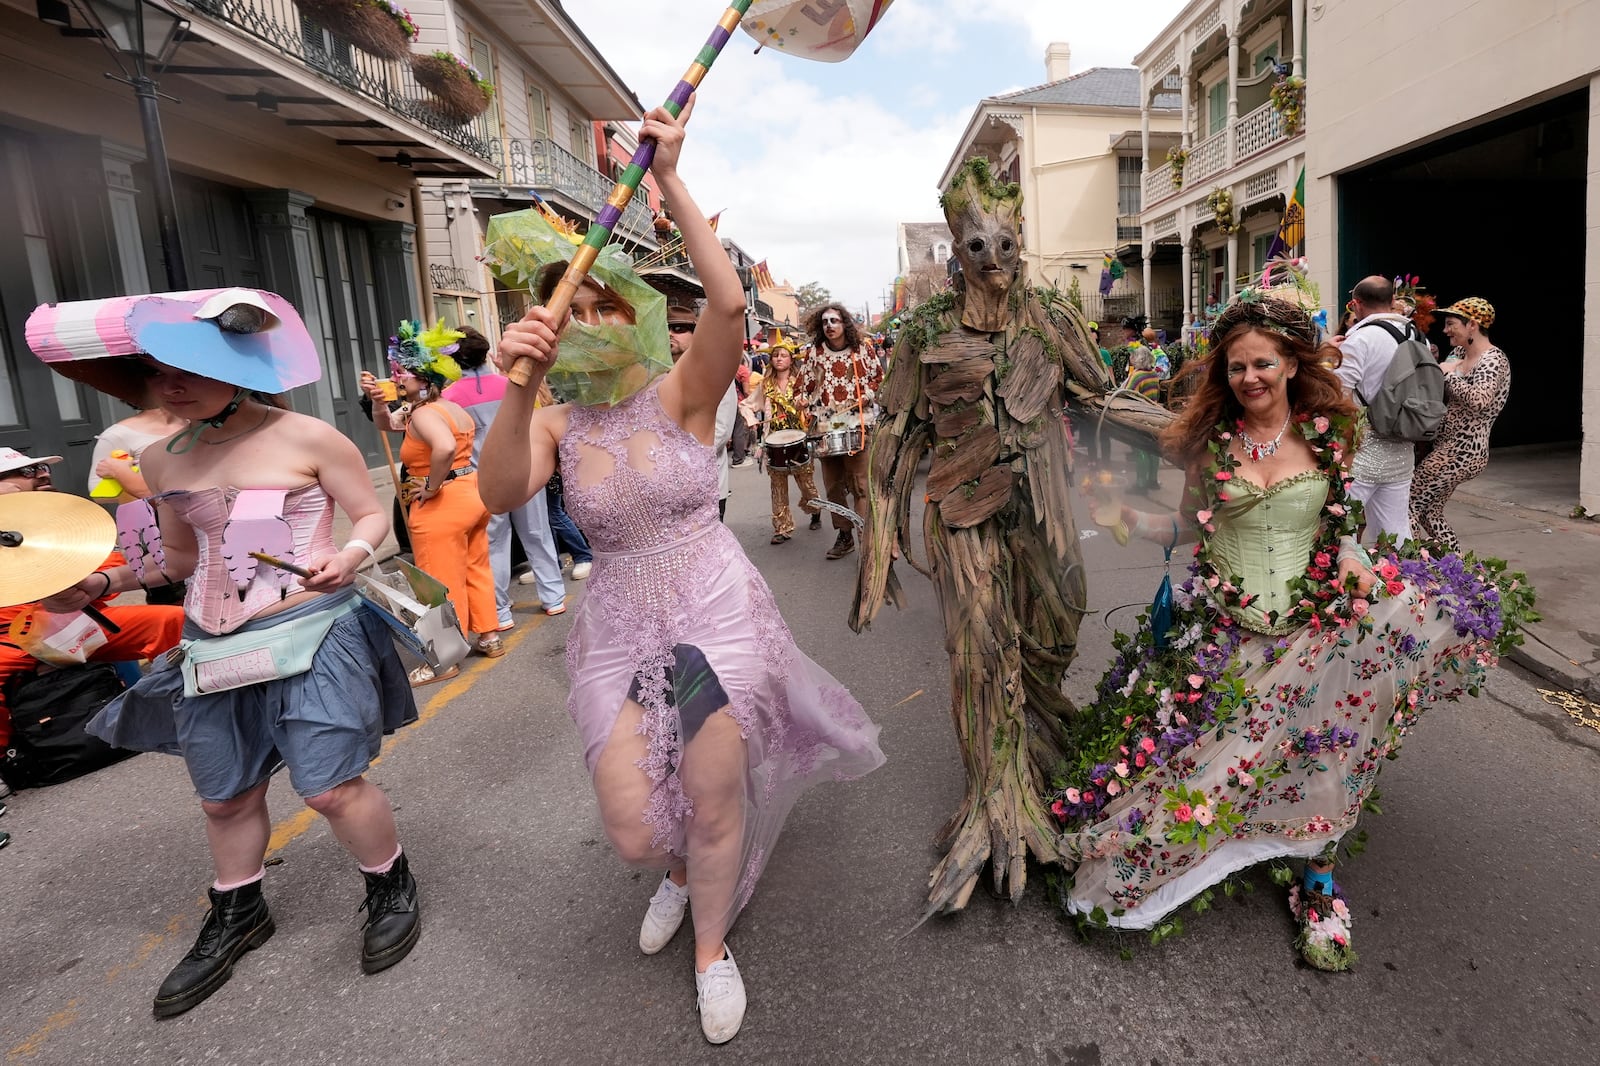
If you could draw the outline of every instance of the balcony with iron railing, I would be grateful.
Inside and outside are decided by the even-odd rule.
[[[292,59],[326,82],[378,106],[430,134],[435,140],[484,161],[496,159],[490,147],[469,123],[454,122],[435,109],[432,97],[416,80],[407,61],[382,59],[352,46],[306,16],[292,0],[172,0],[177,8],[199,14],[195,28],[203,34],[205,21],[213,21],[225,25],[282,56]]]
[[[1289,131],[1282,114],[1269,102],[1241,117],[1235,122],[1188,149],[1188,158],[1182,171],[1181,188],[1197,189],[1205,182],[1289,140],[1302,130]],[[1144,180],[1144,202],[1146,209],[1177,194],[1181,190],[1170,161],[1146,173]]]
[[[557,195],[588,211],[591,218],[598,213],[615,186],[615,182],[566,149],[545,138],[495,138],[487,142],[491,156],[502,164],[496,182],[501,189],[533,189],[543,196]],[[652,212],[640,199],[629,201],[617,226],[619,234],[637,241],[655,241]]]

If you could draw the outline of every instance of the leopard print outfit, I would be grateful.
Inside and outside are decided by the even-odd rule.
[[[1410,513],[1413,535],[1420,540],[1437,542],[1459,552],[1460,540],[1445,518],[1445,505],[1460,484],[1480,475],[1487,467],[1491,426],[1507,401],[1511,378],[1509,362],[1501,350],[1494,346],[1485,351],[1469,375],[1447,374],[1445,378],[1447,410],[1432,450],[1416,467],[1411,484]],[[1450,358],[1460,358],[1463,350],[1456,348]]]

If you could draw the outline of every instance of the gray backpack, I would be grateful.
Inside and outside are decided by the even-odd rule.
[[[1444,375],[1425,340],[1409,322],[1403,330],[1392,323],[1377,319],[1362,326],[1380,326],[1399,343],[1379,391],[1369,399],[1356,390],[1356,399],[1367,408],[1368,422],[1374,432],[1382,437],[1416,442],[1431,441],[1436,436],[1445,414],[1445,386]]]

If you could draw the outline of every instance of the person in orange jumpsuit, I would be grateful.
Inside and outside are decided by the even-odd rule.
[[[374,398],[374,419],[379,428],[405,429],[399,457],[411,475],[407,517],[416,565],[448,587],[458,620],[468,637],[477,633],[476,650],[493,659],[506,651],[500,632],[489,553],[488,512],[478,493],[478,477],[472,454],[475,426],[469,414],[456,404],[440,398],[444,385],[462,376],[450,353],[462,334],[439,327],[420,332],[416,323],[406,322],[389,347],[390,371],[406,403],[399,411],[389,411],[375,378],[363,373],[360,387]],[[425,664],[411,672],[414,686],[454,677],[460,667],[438,674]]]

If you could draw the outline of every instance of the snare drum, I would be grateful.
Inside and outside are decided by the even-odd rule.
[[[841,457],[859,452],[863,446],[863,432],[861,427],[840,426],[824,431],[821,435],[818,447],[819,454],[835,457]]]
[[[805,466],[812,461],[811,443],[801,429],[785,429],[767,433],[763,446],[767,465],[770,470],[785,471]]]

